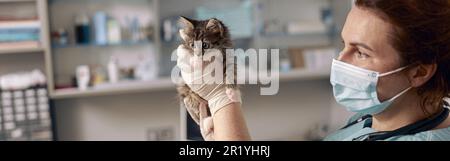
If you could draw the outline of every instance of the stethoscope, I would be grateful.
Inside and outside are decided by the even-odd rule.
[[[384,140],[392,137],[404,135],[410,135],[426,131],[431,130],[439,125],[444,121],[446,120],[449,115],[449,110],[448,108],[444,108],[439,114],[434,116],[434,117],[424,119],[414,123],[392,131],[383,131],[365,134],[360,136],[353,139],[351,140],[356,141],[371,141]],[[365,115],[357,120],[350,123],[341,129],[345,129],[351,126],[366,120],[373,117],[370,115]],[[371,126],[371,122],[368,124],[363,126],[365,127],[369,127]]]

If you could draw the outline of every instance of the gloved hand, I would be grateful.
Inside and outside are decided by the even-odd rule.
[[[203,61],[202,54],[194,53],[199,51],[194,51],[187,49],[184,45],[180,45],[177,49],[177,66],[180,68],[182,77],[185,82],[190,88],[190,89],[208,102],[208,106],[213,117],[217,111],[229,104],[235,102],[241,103],[240,91],[236,89],[227,88],[223,79],[218,84],[215,78],[211,75],[214,71],[214,65],[219,65],[223,70],[222,57],[222,53],[218,50],[209,50],[204,53],[204,55],[214,55],[217,61]]]
[[[200,122],[199,120],[200,130],[201,134],[204,139],[204,141],[213,141],[215,140],[214,135],[214,127],[213,120],[211,116],[208,116],[207,109],[207,104],[203,103],[200,103],[199,112],[200,117],[199,115]]]

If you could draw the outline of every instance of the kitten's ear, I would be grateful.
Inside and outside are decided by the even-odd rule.
[[[216,33],[221,33],[219,34],[223,35],[224,29],[220,21],[214,18],[213,18],[209,20],[206,26],[206,29],[211,32]]]
[[[194,27],[194,20],[187,18],[183,16],[180,16],[179,23],[185,27],[183,28],[188,28],[193,29]]]
[[[184,28],[185,29],[180,29],[179,32],[181,38],[185,41],[187,41],[188,35],[188,33],[189,31],[194,29],[194,22],[196,21],[182,16],[180,16],[179,22]]]
[[[179,31],[180,37],[183,39],[181,40],[187,41],[188,35],[185,29],[180,29]]]

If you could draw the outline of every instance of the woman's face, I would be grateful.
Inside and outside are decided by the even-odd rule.
[[[389,38],[392,34],[393,26],[380,18],[374,12],[357,7],[353,7],[348,16],[342,32],[342,38],[345,46],[339,56],[338,60],[363,68],[383,73],[385,73],[402,67],[401,58],[399,54],[393,47]],[[384,101],[393,97],[405,89],[409,87],[409,82],[403,71],[398,73],[379,78],[377,90],[379,100]]]

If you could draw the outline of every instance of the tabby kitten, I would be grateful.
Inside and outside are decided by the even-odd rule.
[[[226,68],[225,64],[226,60],[226,56],[225,51],[232,48],[232,43],[229,31],[227,27],[219,20],[214,18],[207,20],[195,20],[191,19],[181,16],[179,22],[184,25],[184,28],[180,30],[180,35],[183,41],[182,44],[187,49],[194,53],[194,48],[197,46],[193,43],[197,41],[202,41],[202,54],[204,54],[204,51],[208,49],[215,49],[220,50],[224,59],[223,61],[224,67],[223,71],[224,73],[223,78],[226,79]],[[179,94],[180,100],[185,103],[186,108],[193,110],[189,112],[194,121],[199,125],[199,106],[200,102],[207,102],[205,100],[190,89],[187,85],[183,83],[177,89]],[[234,64],[234,81],[230,83],[226,84],[227,88],[237,89],[238,87],[236,84],[236,64]]]

